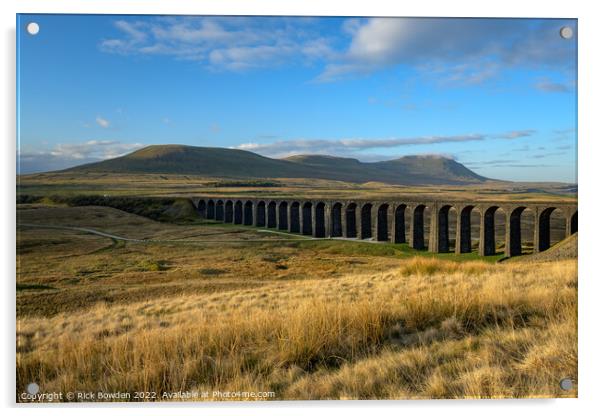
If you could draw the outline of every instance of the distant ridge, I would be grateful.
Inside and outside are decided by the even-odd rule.
[[[282,159],[269,158],[245,150],[179,145],[152,145],[123,156],[98,162],[81,165],[65,170],[65,172],[149,173],[174,174],[190,174],[213,177],[234,178],[309,178],[335,180],[358,183],[375,182],[404,185],[444,185],[481,183],[490,180],[479,175],[452,159],[440,156],[407,156],[394,160],[366,163],[355,159],[322,155],[297,155]]]

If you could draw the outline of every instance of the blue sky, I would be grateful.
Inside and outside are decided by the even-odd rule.
[[[19,15],[18,20],[18,104],[19,165],[22,173],[59,169],[125,154],[146,145],[171,143],[239,148],[271,157],[284,157],[295,154],[329,154],[369,161],[386,160],[412,154],[437,154],[451,157],[484,176],[506,180],[576,182],[576,20],[500,19],[339,18],[44,15]],[[32,20],[40,24],[40,32],[34,36],[27,34],[24,27]],[[563,26],[573,27],[574,38],[564,40],[558,33]]]

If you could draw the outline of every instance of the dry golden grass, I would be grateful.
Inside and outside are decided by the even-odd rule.
[[[560,378],[577,379],[577,273],[575,260],[547,263],[490,265],[480,262],[455,263],[435,259],[417,258],[399,261],[398,267],[381,272],[349,273],[341,277],[276,281],[256,287],[252,276],[248,276],[248,287],[223,292],[168,296],[150,301],[95,306],[72,313],[62,312],[51,317],[27,316],[18,318],[17,351],[17,392],[33,379],[46,391],[154,391],[159,392],[221,390],[275,391],[277,399],[380,398],[551,397],[576,396],[576,389],[564,393],[559,387]]]
[[[19,209],[19,221],[28,223],[83,227],[134,238],[167,239],[183,239],[182,243],[127,243],[71,230],[19,227],[17,234],[17,316],[35,315],[48,316],[61,312],[76,314],[102,301],[110,305],[129,303],[186,294],[223,292],[252,286],[258,291],[262,285],[272,282],[339,277],[351,273],[387,270],[399,263],[395,256],[411,255],[380,245],[333,241],[299,241],[283,242],[280,234],[260,232],[250,227],[209,224],[179,225],[161,223],[106,207],[40,207]],[[207,241],[203,244],[191,242],[197,240]],[[227,244],[223,240],[234,241]]]

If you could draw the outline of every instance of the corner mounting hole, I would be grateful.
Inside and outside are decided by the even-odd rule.
[[[40,29],[39,24],[35,22],[31,22],[27,24],[26,29],[28,33],[29,34],[33,36],[38,34]]]
[[[560,386],[562,390],[568,391],[572,389],[573,387],[573,382],[572,380],[568,378],[565,378],[560,381]]]
[[[571,39],[573,36],[573,32],[572,28],[568,26],[565,26],[560,29],[560,36],[564,39]]]
[[[38,393],[40,389],[38,384],[34,382],[33,382],[27,385],[27,393],[34,395]]]

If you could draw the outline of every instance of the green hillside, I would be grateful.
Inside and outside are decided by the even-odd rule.
[[[399,159],[374,163],[375,166],[394,175],[404,175],[410,180],[414,180],[418,183],[423,182],[445,184],[447,179],[452,179],[456,181],[481,182],[488,180],[488,179],[479,175],[452,159],[440,156],[406,156]]]
[[[374,181],[392,184],[437,184],[441,185],[479,183],[487,180],[452,159],[438,156],[408,156],[390,161],[366,163],[350,158],[316,155],[302,155],[281,159],[273,159],[244,150],[176,145],[155,145],[146,147],[124,156],[70,168],[67,172],[157,173],[166,174],[191,174],[205,176],[227,178],[316,178],[361,183]]]

